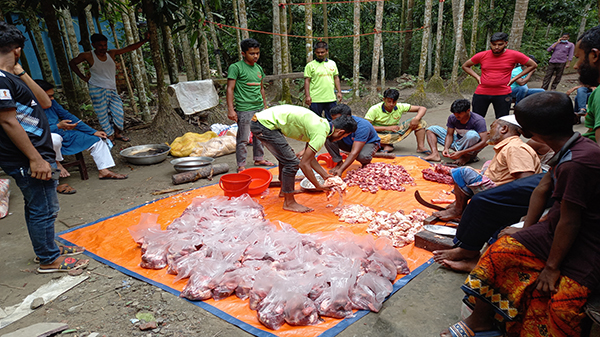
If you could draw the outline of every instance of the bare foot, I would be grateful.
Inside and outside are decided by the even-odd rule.
[[[123,179],[127,179],[127,175],[119,174],[111,171],[107,169],[101,169],[103,170],[99,170],[99,179],[105,180],[108,179],[113,179],[118,180]]]
[[[462,156],[453,162],[451,163],[459,166],[464,166],[469,160],[470,159],[469,156]]]
[[[441,156],[438,154],[440,153],[434,154],[433,153],[427,156],[422,158],[423,160],[436,162],[440,162],[441,160]]]
[[[457,247],[451,249],[443,250],[439,250],[433,251],[434,257],[434,261],[440,263],[444,260],[457,261],[468,259],[479,258],[480,252],[478,251],[471,251],[463,248]]]
[[[447,260],[443,260],[443,261],[439,263],[444,267],[451,270],[455,271],[464,272],[470,273],[476,266],[479,259],[477,258],[475,259],[455,261]]]
[[[284,202],[283,209],[286,210],[294,212],[302,213],[306,213],[314,211],[314,209],[307,207],[297,203],[296,201],[292,201],[288,202]]]
[[[60,162],[56,161],[58,169],[60,169],[60,177],[62,178],[69,177],[70,175],[70,174],[64,167]]]
[[[381,145],[383,146],[382,151],[382,152],[389,153],[387,152],[392,152],[394,149],[394,147],[390,145]]]
[[[448,208],[442,211],[433,212],[432,215],[444,221],[454,220],[459,221],[461,217],[462,213],[462,210],[458,210],[457,208],[451,207],[453,208]]]
[[[297,189],[291,192],[289,193],[293,194],[297,194],[305,192],[304,191],[300,189]],[[286,195],[281,191],[280,190],[279,197],[283,197]]]
[[[246,168],[243,166],[238,166],[237,171],[237,173],[239,173],[245,170]]]

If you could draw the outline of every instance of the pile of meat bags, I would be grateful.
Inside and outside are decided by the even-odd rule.
[[[154,269],[167,268],[168,273],[177,275],[176,280],[190,278],[180,295],[191,300],[222,299],[234,294],[241,299],[249,299],[250,308],[257,311],[258,320],[270,329],[278,329],[285,323],[292,325],[312,325],[320,322],[320,316],[343,318],[353,316],[353,309],[379,311],[385,298],[391,293],[397,274],[406,274],[410,272],[404,258],[392,245],[390,239],[380,238],[376,240],[372,235],[358,236],[342,229],[312,234],[300,234],[291,226],[281,222],[276,226],[264,218],[263,207],[246,195],[237,198],[215,197],[210,199],[196,198],[186,210],[163,231],[157,226],[137,225],[130,228],[131,235],[142,248],[142,267]]]

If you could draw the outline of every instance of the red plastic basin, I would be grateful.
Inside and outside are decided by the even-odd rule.
[[[249,168],[243,171],[243,174],[247,174],[247,175],[251,176],[251,181],[247,192],[251,195],[256,195],[260,194],[266,190],[272,180],[273,176],[269,170],[262,168],[256,167],[252,167],[254,168]]]

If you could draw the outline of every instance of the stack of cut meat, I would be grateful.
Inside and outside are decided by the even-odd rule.
[[[422,171],[423,177],[426,180],[446,184],[453,185],[454,183],[453,179],[451,175],[451,168],[447,166],[440,164],[436,164],[432,166],[434,168],[427,168]]]
[[[405,187],[402,185],[414,185],[414,180],[403,166],[378,162],[369,164],[362,168],[348,172],[345,180],[349,186],[359,186],[363,192],[367,192],[376,193],[379,189],[386,190],[400,191],[401,192],[405,191]]]
[[[389,238],[395,247],[402,247],[414,242],[414,235],[423,229],[423,220],[430,215],[419,209],[415,209],[409,214],[406,216],[402,210],[392,213],[390,213],[383,211],[377,213],[369,225],[367,232],[374,234],[381,238],[382,237]]]
[[[143,246],[142,267],[157,269],[167,266],[168,273],[178,275],[174,280],[189,279],[180,295],[191,300],[222,299],[234,294],[241,299],[249,299],[250,308],[257,311],[258,320],[269,329],[277,329],[286,323],[292,325],[310,325],[319,323],[321,316],[343,318],[351,316],[355,309],[378,311],[384,300],[392,292],[392,283],[399,274],[406,274],[410,272],[405,260],[389,239],[365,235],[359,236],[343,229],[315,234],[301,234],[289,225],[281,222],[276,226],[265,219],[263,208],[247,195],[230,199],[224,197],[196,198],[188,208],[163,231],[155,224],[145,223],[146,227],[141,229],[142,224],[131,227],[132,236]]]
[[[376,213],[374,209],[363,205],[354,204],[352,205],[347,205],[337,209],[333,211],[339,217],[339,221],[349,223],[349,224],[364,223],[370,222],[374,217]]]

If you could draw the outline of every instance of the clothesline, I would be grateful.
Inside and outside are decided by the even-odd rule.
[[[310,38],[318,40],[321,40],[325,38],[330,39],[341,38],[356,37],[365,36],[383,33],[401,33],[412,32],[424,29],[427,26],[423,26],[419,28],[409,30],[397,31],[379,30],[373,29],[373,32],[354,35],[333,36],[325,37],[307,36],[286,34],[280,33],[276,33],[245,28],[233,26],[215,22],[204,20],[203,25],[209,24],[213,24],[219,28],[219,29],[223,29],[224,27],[241,30],[263,34],[280,36],[302,38]],[[382,0],[375,0],[380,1]]]

